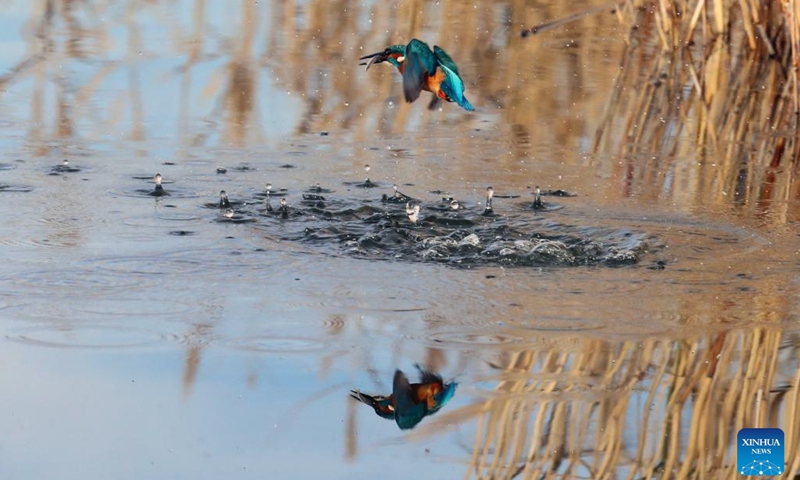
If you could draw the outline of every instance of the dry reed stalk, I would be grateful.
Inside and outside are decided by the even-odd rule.
[[[743,0],[739,2],[742,15],[742,24],[747,36],[749,48],[754,51],[757,47],[757,46],[753,24],[756,23],[752,17],[750,2],[747,0]],[[753,11],[757,13],[757,4]]]
[[[708,45],[700,43],[657,55],[643,56],[636,47],[650,39],[660,43],[658,32],[644,28],[656,15],[639,12],[638,29],[632,31],[628,49],[624,53],[621,70],[593,140],[594,150],[612,149],[616,155],[626,156],[639,151],[677,152],[700,148],[712,156],[716,165],[715,174],[704,168],[699,186],[703,191],[712,192],[719,201],[730,201],[729,191],[738,193],[732,200],[742,203],[742,194],[758,191],[766,206],[769,199],[786,199],[787,189],[781,186],[791,184],[793,169],[777,172],[787,158],[793,166],[800,164],[800,140],[790,132],[800,130],[795,109],[795,91],[796,87],[789,27],[780,27],[773,33],[765,33],[767,40],[743,55],[739,51],[751,48],[744,27],[739,34],[732,30],[730,43],[716,36],[710,37]],[[729,12],[733,27],[747,20],[754,24],[757,19],[772,21],[777,14],[773,9],[769,15],[762,15],[763,4],[755,0],[748,0],[747,11]],[[705,25],[708,20],[697,13],[703,11],[695,1],[686,1],[676,7],[698,18],[697,23]],[[623,175],[631,175],[647,167],[630,163]],[[661,181],[662,177],[649,175],[646,170],[638,176],[648,182]],[[679,134],[687,126],[692,126],[696,132],[694,139]],[[626,72],[649,70],[649,81]],[[693,29],[697,26],[690,22],[674,23],[674,28]],[[623,91],[635,91],[638,97],[621,97]],[[627,142],[609,142],[610,138],[625,138]],[[683,39],[694,37],[698,41],[698,34],[686,35]],[[775,59],[764,60],[771,51]],[[766,31],[775,27],[759,25]],[[684,90],[686,85],[692,86],[692,92]],[[755,188],[764,181],[765,188]],[[774,216],[776,222],[784,216]]]
[[[800,452],[800,362],[799,364],[790,391],[792,396],[787,401],[788,405],[786,414],[787,422],[785,432],[788,432],[785,439],[786,447],[786,452]],[[788,466],[786,473],[786,478],[795,478],[800,471],[800,454],[795,453],[794,459],[787,459]]]
[[[800,99],[798,96],[798,69],[800,66],[797,51],[800,40],[799,28],[797,15],[798,7],[795,0],[789,0],[788,11],[787,16],[789,20],[790,30],[792,67],[791,70],[791,78],[793,86],[794,112],[796,116],[800,114]],[[786,2],[781,5],[785,6]]]
[[[672,36],[673,30],[673,24],[671,15],[668,12],[668,8],[667,4],[670,0],[658,0],[659,8],[654,13],[655,23],[658,34],[662,44],[662,50],[669,51],[673,49],[673,42],[668,38]]]
[[[714,21],[713,25],[714,27],[714,33],[717,35],[721,35],[725,33],[725,15],[726,9],[725,0],[712,0],[713,5]]]

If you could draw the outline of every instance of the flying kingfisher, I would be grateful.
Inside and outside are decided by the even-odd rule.
[[[433,110],[438,108],[442,100],[454,102],[470,112],[475,110],[464,95],[465,88],[456,64],[448,54],[439,46],[434,46],[433,50],[425,43],[417,39],[413,39],[406,45],[393,45],[388,47],[383,51],[364,56],[359,59],[369,61],[362,63],[368,69],[373,64],[387,61],[396,67],[402,75],[405,100],[410,103],[418,98],[422,89],[431,92],[434,97],[427,108]]]
[[[424,370],[418,366],[421,376],[420,383],[411,384],[407,376],[400,370],[395,371],[393,382],[393,391],[391,395],[385,396],[378,395],[374,396],[364,394],[356,390],[351,390],[350,396],[355,399],[372,407],[379,416],[386,419],[394,419],[401,430],[410,429],[416,426],[424,417],[432,415],[441,409],[454,395],[458,384],[455,382],[445,383],[441,376]]]

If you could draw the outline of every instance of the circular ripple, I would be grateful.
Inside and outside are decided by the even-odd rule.
[[[20,185],[0,184],[0,193],[27,193],[32,191],[33,187],[25,185]]]
[[[542,212],[547,212],[561,210],[565,208],[564,206],[558,203],[544,202],[542,206],[537,209],[533,208],[533,201],[528,201],[524,203],[517,203],[513,205],[519,210],[525,211]]]
[[[389,299],[380,305],[360,305],[356,306],[334,298],[320,297],[325,294],[316,293],[316,297],[309,298],[307,302],[287,302],[286,305],[293,307],[325,307],[346,310],[354,310],[360,312],[379,312],[400,313],[423,312],[429,311],[433,306],[429,303],[406,306],[405,302],[397,305],[392,304],[393,299]]]
[[[75,247],[79,243],[68,235],[60,235],[56,234],[45,238],[6,238],[0,239],[0,245],[31,247],[54,247],[58,248],[71,247]]]
[[[91,260],[86,263],[94,264],[94,267],[100,270],[116,273],[144,276],[155,275],[162,275],[166,273],[183,274],[201,272],[205,270],[203,262],[203,256],[199,254],[197,258],[175,258],[171,256],[164,255],[160,256],[148,255],[146,256],[124,256]]]
[[[356,291],[346,286],[331,288],[325,285],[323,277],[316,278],[314,272],[308,273],[300,271],[297,276],[304,279],[304,283],[293,288],[294,295],[282,298],[288,308],[317,308],[322,307],[346,311],[367,312],[422,312],[433,309],[433,304],[422,297],[422,293],[409,292],[408,297],[396,295],[381,295],[383,288],[376,287],[372,289]],[[356,303],[353,298],[364,298]]]
[[[212,165],[212,161],[208,160],[198,159],[192,159],[194,160],[189,160],[181,163],[183,164],[181,165],[190,166],[194,166],[203,167],[207,166]],[[220,157],[224,157],[223,153]]]
[[[162,300],[145,301],[141,298],[124,299],[114,298],[101,301],[90,302],[78,308],[80,312],[92,315],[96,315],[100,318],[117,317],[134,317],[140,319],[163,319],[171,317],[193,316],[200,313],[201,306],[189,300],[184,301],[166,298]]]
[[[15,245],[29,247],[39,247],[54,248],[75,247],[81,244],[82,232],[93,225],[91,222],[94,218],[87,218],[86,221],[66,218],[60,219],[48,219],[39,219],[37,220],[48,228],[45,230],[38,229],[25,233],[29,236],[20,236],[12,238],[5,238],[0,240],[0,244]],[[96,224],[105,223],[104,221],[98,220]]]
[[[258,336],[235,338],[221,342],[222,346],[230,349],[262,353],[304,353],[323,350],[325,346],[323,342],[314,339],[301,337],[291,337],[260,335]]]
[[[29,245],[53,247],[76,246],[84,231],[98,226],[108,224],[111,219],[88,212],[80,212],[80,215],[75,215],[68,212],[53,211],[36,220],[47,229],[43,232],[37,229],[40,233],[29,238],[20,238],[17,243]]]
[[[223,249],[190,249],[156,255],[124,256],[91,259],[83,262],[84,266],[92,270],[149,278],[161,275],[177,275],[196,274],[198,278],[218,280],[221,272],[233,270],[240,274],[247,272],[268,272],[273,263],[280,260],[272,257],[268,259],[256,252],[252,255],[231,255],[231,250]]]
[[[96,293],[101,290],[124,289],[140,286],[146,282],[141,276],[103,272],[95,270],[51,270],[47,271],[38,271],[19,273],[14,274],[12,283],[19,286],[30,287],[47,295],[64,291],[78,295],[82,292],[90,291]]]
[[[520,327],[526,330],[540,332],[562,333],[565,332],[578,332],[600,330],[604,329],[605,325],[587,324],[589,321],[582,321],[578,320],[574,322],[554,324],[524,325]]]
[[[332,315],[322,321],[322,326],[326,331],[331,332],[338,332],[343,330],[346,326],[346,317],[342,315]]]
[[[5,338],[12,342],[35,346],[69,349],[107,349],[140,348],[175,341],[176,337],[157,332],[144,329],[124,327],[96,325],[83,325],[70,327],[50,327],[30,328],[6,334]]]
[[[142,234],[146,237],[150,237],[151,233],[145,229],[153,228],[154,229],[161,229],[165,228],[164,221],[186,221],[199,220],[201,217],[187,218],[179,218],[168,215],[157,214],[153,216],[148,216],[132,217],[122,220],[121,219],[121,224],[129,227],[133,227],[137,230],[128,230],[124,233],[133,235],[135,238]]]
[[[525,341],[524,337],[508,333],[476,332],[459,332],[451,331],[449,332],[435,332],[427,336],[425,340],[430,343],[437,346],[447,346],[449,345],[462,347],[466,346],[471,347],[492,347],[500,345],[518,344]]]
[[[0,308],[6,319],[50,324],[53,318],[80,319],[89,324],[106,322],[113,316],[115,322],[129,320],[138,324],[145,320],[158,319],[162,321],[169,319],[195,318],[202,308],[196,301],[178,301],[169,298],[155,299],[150,295],[144,301],[143,297],[129,298],[120,298],[108,295],[92,298],[59,296],[59,302],[51,302],[47,300],[55,295],[50,292],[38,292],[45,300],[24,304],[10,305],[5,308]],[[24,294],[25,300],[33,300],[27,290]]]
[[[131,177],[132,179],[148,181],[148,182],[153,183],[154,179],[154,175],[136,175]],[[162,180],[161,184],[166,185],[174,183],[174,180],[162,179]]]
[[[199,220],[201,217],[197,215],[186,213],[169,213],[160,213],[155,216],[160,220],[173,221],[186,221]]]
[[[121,191],[110,191],[109,193],[116,196],[132,197],[137,198],[157,198],[158,196],[153,194],[154,189],[137,189]],[[166,195],[161,194],[161,197],[172,198],[197,198],[201,196],[201,193],[183,191],[179,189],[169,188],[165,187]]]

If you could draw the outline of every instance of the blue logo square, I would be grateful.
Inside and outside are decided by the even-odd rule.
[[[737,439],[737,470],[741,475],[750,476],[775,476],[784,473],[785,452],[784,447],[784,432],[777,428],[745,428],[738,431]]]

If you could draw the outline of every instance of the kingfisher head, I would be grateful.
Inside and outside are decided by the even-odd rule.
[[[404,61],[405,45],[392,45],[385,50],[387,57],[386,61],[387,61],[396,67],[400,69],[400,64]]]
[[[405,45],[393,45],[388,47],[383,51],[368,55],[360,58],[360,60],[369,60],[365,62],[360,65],[366,65],[366,71],[374,64],[386,61],[390,63],[398,69],[402,70],[401,65],[404,60],[405,50]]]
[[[443,96],[443,99],[449,102],[454,102],[463,108],[469,111],[474,111],[474,108],[464,95],[464,84],[458,74],[446,66],[440,64],[440,67],[445,74],[445,78],[440,87],[441,92],[440,96]]]

